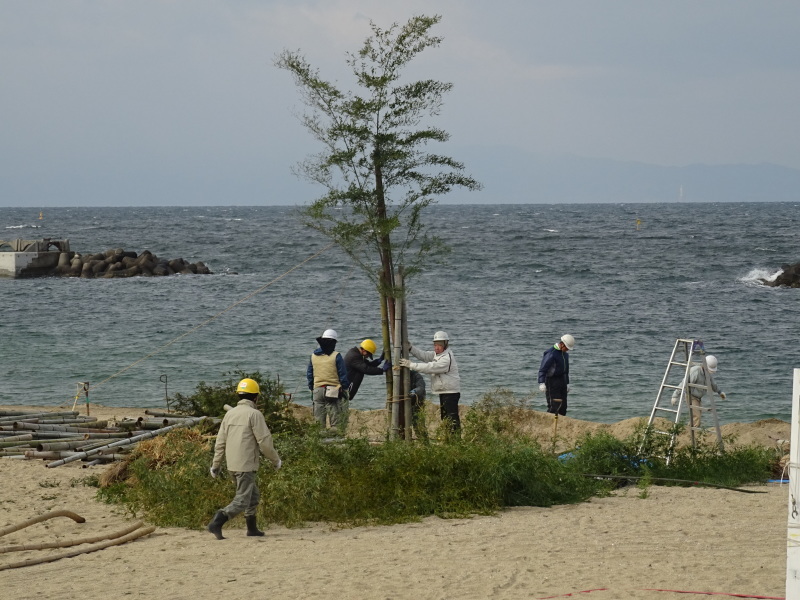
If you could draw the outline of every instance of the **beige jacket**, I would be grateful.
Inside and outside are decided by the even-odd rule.
[[[259,464],[259,454],[263,454],[276,467],[281,460],[274,448],[271,433],[266,424],[264,415],[255,408],[254,402],[244,399],[238,402],[237,406],[227,412],[221,424],[216,441],[212,468],[218,469],[225,455],[228,472],[253,472],[258,470]]]

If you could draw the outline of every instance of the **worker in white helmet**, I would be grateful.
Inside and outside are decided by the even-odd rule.
[[[444,331],[437,331],[433,337],[433,351],[426,351],[410,346],[409,351],[413,356],[425,362],[412,362],[407,359],[401,359],[397,362],[399,367],[406,367],[418,372],[430,374],[432,393],[438,395],[440,403],[440,414],[443,421],[448,421],[452,432],[459,432],[461,427],[458,404],[460,399],[460,380],[457,363],[449,346],[449,335]]]
[[[713,376],[718,367],[718,361],[716,357],[708,354],[705,358],[705,370],[703,364],[697,364],[690,367],[688,378],[689,386],[686,385],[686,379],[682,382],[680,387],[673,392],[671,402],[673,406],[677,404],[680,397],[681,390],[685,388],[685,396],[689,405],[692,427],[700,428],[702,411],[701,400],[709,389],[718,394],[721,399],[726,399],[726,393],[720,390]]]
[[[573,336],[565,333],[555,345],[544,352],[540,365],[538,376],[539,390],[545,392],[547,404],[547,413],[566,415],[567,409],[567,398],[570,388],[568,352],[575,348],[575,340]]]
[[[315,419],[325,429],[329,417],[330,427],[338,429],[340,434],[345,435],[349,413],[348,389],[350,384],[347,375],[346,365],[342,356],[335,348],[338,338],[337,332],[332,329],[327,329],[316,340],[319,346],[312,354],[307,369],[308,388],[312,391],[313,409]]]

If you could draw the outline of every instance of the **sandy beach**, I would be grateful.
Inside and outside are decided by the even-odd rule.
[[[516,599],[585,597],[598,599],[647,598],[675,599],[716,594],[781,598],[785,595],[786,537],[788,487],[771,484],[747,487],[753,494],[720,489],[650,487],[645,499],[635,487],[619,489],[613,497],[593,499],[583,504],[545,508],[514,508],[492,516],[456,519],[425,518],[422,522],[384,527],[362,527],[336,530],[323,523],[296,529],[269,527],[264,538],[247,538],[242,529],[225,528],[227,539],[220,542],[207,532],[163,527],[133,542],[49,563],[0,571],[0,586],[6,599],[74,598],[83,600],[114,598],[301,598],[460,599],[501,598]],[[0,459],[0,530],[49,511],[70,510],[87,519],[83,524],[61,516],[0,537],[0,548],[90,537],[122,529],[136,519],[95,499],[95,489],[79,483],[86,475],[99,475],[106,466],[82,467],[80,462],[48,470],[43,461]],[[789,436],[789,423],[774,420],[724,426],[743,443],[774,444]],[[0,567],[29,559],[59,555],[75,548],[0,552]],[[606,426],[562,417],[564,436],[585,429],[633,427],[625,422]],[[105,418],[138,417],[144,410],[92,407],[92,413]],[[540,420],[541,435],[545,437],[553,424],[548,415],[537,413],[531,428]],[[354,415],[352,426],[382,419],[380,415]]]

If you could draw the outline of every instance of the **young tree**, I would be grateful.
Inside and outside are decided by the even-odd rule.
[[[346,61],[351,68],[360,92],[342,91],[334,84],[324,80],[299,52],[286,50],[277,57],[276,66],[290,72],[309,110],[301,119],[303,124],[322,145],[322,150],[298,164],[295,174],[326,187],[327,193],[302,210],[306,224],[330,238],[356,262],[373,282],[380,296],[384,348],[391,348],[389,322],[393,320],[395,301],[402,292],[395,285],[396,265],[403,265],[405,281],[425,264],[442,258],[448,248],[429,234],[420,213],[435,200],[436,196],[450,192],[456,186],[478,191],[480,183],[464,174],[464,164],[427,149],[432,142],[447,142],[449,134],[424,122],[439,113],[445,93],[451,90],[453,84],[430,80],[401,82],[402,69],[426,48],[438,46],[443,39],[428,32],[442,17],[415,16],[401,27],[395,23],[386,31],[371,23],[372,34],[356,54],[348,53]],[[391,387],[390,370],[387,384]]]

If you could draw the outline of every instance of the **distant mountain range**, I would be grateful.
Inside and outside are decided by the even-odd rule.
[[[515,151],[507,148],[495,149],[488,153],[485,148],[453,157],[465,163],[467,172],[484,184],[484,190],[479,193],[455,192],[447,196],[447,203],[532,203],[687,202],[733,202],[800,201],[800,170],[767,163],[751,165],[747,164],[709,165],[696,164],[680,167],[666,167],[643,163],[571,156],[547,157]]]

